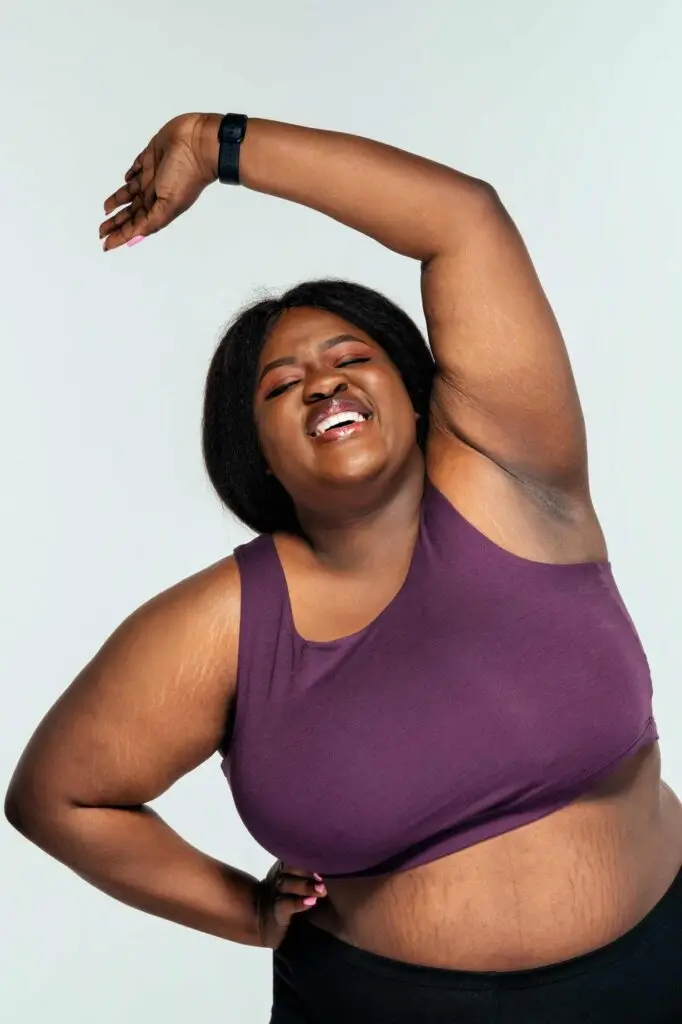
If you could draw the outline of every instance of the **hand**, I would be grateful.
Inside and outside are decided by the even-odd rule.
[[[165,227],[194,204],[203,190],[217,178],[218,134],[220,115],[192,113],[178,116],[164,125],[130,167],[125,176],[125,184],[106,200],[103,211],[111,216],[100,225],[99,233],[107,252],[135,239],[145,237]]]
[[[304,900],[316,900],[326,896],[326,890],[319,875],[313,875],[285,865],[277,860],[260,885],[258,903],[259,928],[264,947],[277,949],[284,939],[290,922],[293,915],[311,909],[314,903],[305,904]]]

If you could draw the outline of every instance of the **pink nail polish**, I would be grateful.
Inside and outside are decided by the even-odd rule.
[[[322,876],[316,873],[313,873],[313,877],[319,882],[321,882],[323,881]]]
[[[315,905],[317,901],[317,897],[310,897],[303,900],[303,904],[311,907]]]
[[[319,892],[320,894],[324,894],[326,893],[325,886],[321,884],[319,884],[314,887],[316,892]]]
[[[127,247],[132,247],[138,244],[143,241],[145,236],[135,236],[126,243]]]

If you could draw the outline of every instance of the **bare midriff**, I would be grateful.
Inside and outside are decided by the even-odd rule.
[[[508,971],[529,969],[567,960],[610,943],[640,922],[668,890],[682,864],[682,804],[660,777],[660,749],[655,742],[621,764],[609,778],[569,805],[537,821],[416,868],[373,878],[326,880],[328,897],[305,915],[307,920],[346,942],[370,952],[406,962],[465,971]]]

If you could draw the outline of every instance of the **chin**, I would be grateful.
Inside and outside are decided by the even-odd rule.
[[[351,487],[371,482],[384,474],[388,467],[388,461],[385,454],[369,451],[351,453],[339,453],[338,457],[321,460],[314,468],[315,475],[320,482],[341,487]]]

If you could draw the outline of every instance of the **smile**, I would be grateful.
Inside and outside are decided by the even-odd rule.
[[[348,438],[365,429],[372,416],[371,411],[364,402],[350,395],[336,395],[314,404],[306,417],[305,429],[307,434],[316,441],[330,441]]]
[[[316,441],[325,442],[341,440],[354,436],[364,431],[372,418],[371,413],[361,413],[353,411],[345,411],[332,414],[321,420],[310,435]]]

